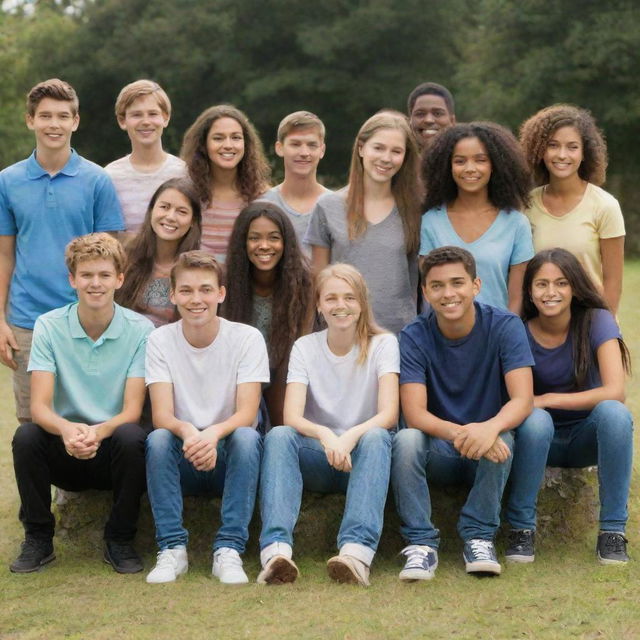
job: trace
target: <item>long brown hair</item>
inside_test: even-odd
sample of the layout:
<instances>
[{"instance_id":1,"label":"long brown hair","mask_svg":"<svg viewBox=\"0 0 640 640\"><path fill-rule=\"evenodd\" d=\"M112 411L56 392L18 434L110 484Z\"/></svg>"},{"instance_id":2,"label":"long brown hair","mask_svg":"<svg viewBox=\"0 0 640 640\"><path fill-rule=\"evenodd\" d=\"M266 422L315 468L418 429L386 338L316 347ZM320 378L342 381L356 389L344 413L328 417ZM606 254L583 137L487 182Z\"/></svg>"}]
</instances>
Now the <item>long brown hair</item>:
<instances>
[{"instance_id":1,"label":"long brown hair","mask_svg":"<svg viewBox=\"0 0 640 640\"><path fill-rule=\"evenodd\" d=\"M406 252L410 254L417 252L419 241L420 219L420 208L417 179L417 166L418 152L406 116L397 111L385 110L370 117L362 126L358 133L353 146L346 200L349 238L353 240L364 233L367 225L364 213L364 170L360 153L361 147L376 133L382 129L397 129L403 133L405 140L405 156L402 166L392 179L391 190L403 224Z\"/></svg>"}]
</instances>

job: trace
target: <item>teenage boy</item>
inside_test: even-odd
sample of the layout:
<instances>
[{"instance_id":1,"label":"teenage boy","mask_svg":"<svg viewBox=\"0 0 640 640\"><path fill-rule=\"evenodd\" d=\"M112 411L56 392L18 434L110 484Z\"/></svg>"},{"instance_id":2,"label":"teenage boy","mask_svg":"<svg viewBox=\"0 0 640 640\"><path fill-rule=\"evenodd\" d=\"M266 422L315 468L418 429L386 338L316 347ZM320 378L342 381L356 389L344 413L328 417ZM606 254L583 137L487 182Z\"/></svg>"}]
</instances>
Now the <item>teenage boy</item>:
<instances>
[{"instance_id":1,"label":"teenage boy","mask_svg":"<svg viewBox=\"0 0 640 640\"><path fill-rule=\"evenodd\" d=\"M214 540L212 574L225 584L248 583L240 555L244 551L248 537L248 528L254 508L262 449L261 439L256 429L262 383L269 382L269 366L265 342L258 329L218 317L217 310L225 296L221 268L213 257L202 251L190 251L180 255L171 272L171 299L177 308L182 320L159 328L151 334L147 350L146 381L150 391L155 430L148 437L146 447L148 491L156 527L156 538L159 548L156 565L146 578L149 583L171 582L188 570L187 550L188 533L182 523L183 495L212 494L222 495L222 523Z\"/></svg>"},{"instance_id":2,"label":"teenage boy","mask_svg":"<svg viewBox=\"0 0 640 640\"><path fill-rule=\"evenodd\" d=\"M325 125L315 114L305 111L297 111L286 116L279 124L275 146L276 154L283 159L284 169L284 181L266 192L261 199L275 203L288 215L294 227L303 252L309 257L311 256L310 246L303 245L303 239L311 217L310 215L319 197L329 191L317 181L317 167L325 152Z\"/></svg>"},{"instance_id":3,"label":"teenage boy","mask_svg":"<svg viewBox=\"0 0 640 640\"><path fill-rule=\"evenodd\" d=\"M95 231L119 231L124 228L121 211L113 184L103 169L79 156L70 146L71 136L79 124L77 95L69 84L58 79L50 79L36 85L28 92L26 124L35 134L36 148L30 157L0 171L0 362L14 370L14 392L19 423L30 421L29 380L27 369L33 327L37 316L75 300L75 293L70 285L64 259L65 245L74 238Z\"/></svg>"},{"instance_id":4,"label":"teenage boy","mask_svg":"<svg viewBox=\"0 0 640 640\"><path fill-rule=\"evenodd\" d=\"M525 420L533 408L532 373L533 361L522 322L513 313L475 302L480 286L474 259L468 251L455 247L441 247L425 256L421 272L422 290L431 307L400 333L401 368L400 381L401 404L408 428L398 432L394 440L391 479L397 508L402 522L401 532L408 545L402 550L408 561L399 576L402 581L426 580L433 577L438 561L439 532L431 523L431 508L428 483L447 484L470 482L472 486L458 522L458 531L464 542L463 556L467 572L501 573L493 542L499 523L501 497L510 470L513 439L511 431Z\"/></svg>"},{"instance_id":5,"label":"teenage boy","mask_svg":"<svg viewBox=\"0 0 640 640\"><path fill-rule=\"evenodd\" d=\"M145 489L144 444L147 432L138 424L145 396L144 375L145 343L154 325L143 316L114 304L114 294L124 281L125 252L117 240L105 233L94 233L74 239L67 247L65 256L71 285L77 292L78 301L40 316L35 325L29 368L32 375L32 413L34 422L19 426L12 441L14 468L21 501L20 518L25 529L25 538L20 555L9 567L13 573L35 572L55 558L53 548L54 518L51 512L51 484L71 492L89 489L113 489L114 504L104 530L104 558L118 573L135 573L144 568L132 544L136 531L140 498Z\"/></svg>"},{"instance_id":6,"label":"teenage boy","mask_svg":"<svg viewBox=\"0 0 640 640\"><path fill-rule=\"evenodd\" d=\"M107 165L105 169L113 181L123 210L126 232L132 236L138 232L143 221L152 195L161 184L169 179L186 175L186 164L179 158L164 151L162 145L162 135L169 122L171 114L171 103L165 91L157 83L143 78L127 85L120 92L116 100L115 109L118 126L128 134L131 144L131 153Z\"/></svg>"},{"instance_id":7,"label":"teenage boy","mask_svg":"<svg viewBox=\"0 0 640 640\"><path fill-rule=\"evenodd\" d=\"M456 121L453 96L447 88L437 83L427 82L419 85L411 92L408 98L407 107L411 127L418 145L421 150L428 148L436 134L440 131L454 125Z\"/></svg>"}]
</instances>

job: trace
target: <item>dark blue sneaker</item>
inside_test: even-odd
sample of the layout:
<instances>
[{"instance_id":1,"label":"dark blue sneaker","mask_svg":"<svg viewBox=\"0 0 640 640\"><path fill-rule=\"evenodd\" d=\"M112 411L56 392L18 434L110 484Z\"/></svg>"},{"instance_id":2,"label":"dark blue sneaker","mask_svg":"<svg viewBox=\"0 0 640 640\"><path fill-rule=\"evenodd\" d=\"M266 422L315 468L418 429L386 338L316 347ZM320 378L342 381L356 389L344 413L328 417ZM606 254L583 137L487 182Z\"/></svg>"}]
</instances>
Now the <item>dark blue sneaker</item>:
<instances>
[{"instance_id":1,"label":"dark blue sneaker","mask_svg":"<svg viewBox=\"0 0 640 640\"><path fill-rule=\"evenodd\" d=\"M412 582L420 580L431 580L435 575L435 571L438 565L438 555L436 550L429 546L425 545L409 545L402 550L401 554L407 557L405 565L399 575L399 580L407 582Z\"/></svg>"},{"instance_id":2,"label":"dark blue sneaker","mask_svg":"<svg viewBox=\"0 0 640 640\"><path fill-rule=\"evenodd\" d=\"M521 563L530 563L534 561L535 531L527 529L512 529L509 533L506 553L505 554L505 559L510 562Z\"/></svg>"},{"instance_id":3,"label":"dark blue sneaker","mask_svg":"<svg viewBox=\"0 0 640 640\"><path fill-rule=\"evenodd\" d=\"M495 547L492 541L481 539L471 539L464 542L463 557L467 573L483 573L500 575L502 568L497 559Z\"/></svg>"},{"instance_id":4,"label":"dark blue sneaker","mask_svg":"<svg viewBox=\"0 0 640 640\"><path fill-rule=\"evenodd\" d=\"M611 532L601 531L598 536L597 545L597 555L599 563L604 565L613 564L626 564L629 560L627 553L627 539L621 532Z\"/></svg>"}]
</instances>

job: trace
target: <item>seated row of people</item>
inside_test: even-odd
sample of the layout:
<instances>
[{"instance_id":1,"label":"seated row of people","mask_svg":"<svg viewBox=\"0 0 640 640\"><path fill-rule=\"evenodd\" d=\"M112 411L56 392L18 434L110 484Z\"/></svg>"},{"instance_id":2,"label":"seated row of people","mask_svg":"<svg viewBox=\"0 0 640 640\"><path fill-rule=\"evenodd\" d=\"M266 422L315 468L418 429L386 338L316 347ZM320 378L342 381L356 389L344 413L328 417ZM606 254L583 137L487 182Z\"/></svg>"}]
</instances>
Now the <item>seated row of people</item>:
<instances>
[{"instance_id":1,"label":"seated row of people","mask_svg":"<svg viewBox=\"0 0 640 640\"><path fill-rule=\"evenodd\" d=\"M205 251L181 253L170 272L170 297L181 319L154 330L147 319L112 302L124 282L122 246L107 234L91 234L70 242L65 256L78 301L43 315L36 322L31 362L33 422L19 426L12 447L26 537L20 554L10 567L13 572L34 572L54 559L50 484L67 489L114 488L114 505L106 526L104 556L117 572L134 573L144 568L133 544L145 473L160 552L147 582L171 582L188 570L187 533L182 521L182 494L222 494L222 524L214 539L212 572L222 583L247 583L242 560L259 483L262 522L260 583L276 584L295 580L299 572L293 560L293 533L303 489L348 494L335 557L328 560L328 573L337 581L366 585L380 535L390 478L406 544L402 581L432 579L437 566L438 533L431 521L429 483L467 482L472 486L458 525L467 572L501 573L494 545L504 487L511 469L512 487L505 512L512 529L505 557L516 562L533 562L536 498L546 462L570 466L599 465L601 507L597 554L602 563L626 563L626 506L631 475L632 419L622 402L628 354L612 315L574 255L560 249L541 253L529 263L524 275L525 325L514 314L474 300L482 288L471 253L453 246L430 251L422 265L421 286L430 307L396 337L377 327L363 276L349 264L328 265L317 277L313 301L328 328L296 339L290 355L282 425L269 431L263 441L258 430L261 385L271 380L266 344L258 329L217 315L226 295L220 265ZM147 379L155 427L149 436L139 422ZM394 434L400 403L408 427ZM141 366L146 343L146 367Z\"/></svg>"}]
</instances>

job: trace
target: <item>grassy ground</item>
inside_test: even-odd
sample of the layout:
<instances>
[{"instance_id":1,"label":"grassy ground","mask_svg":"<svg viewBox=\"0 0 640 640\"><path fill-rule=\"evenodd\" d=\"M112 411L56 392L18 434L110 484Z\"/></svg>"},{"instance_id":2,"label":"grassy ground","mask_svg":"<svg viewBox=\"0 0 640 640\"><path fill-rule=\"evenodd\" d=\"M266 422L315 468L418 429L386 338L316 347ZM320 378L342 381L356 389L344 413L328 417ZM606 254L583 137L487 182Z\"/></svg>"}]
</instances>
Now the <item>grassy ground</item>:
<instances>
[{"instance_id":1,"label":"grassy ground","mask_svg":"<svg viewBox=\"0 0 640 640\"><path fill-rule=\"evenodd\" d=\"M594 560L595 525L585 524L584 533L571 541L558 536L541 539L534 566L507 566L501 578L480 579L464 574L458 541L447 540L436 579L426 584L403 585L397 581L398 561L391 553L380 554L374 565L371 589L341 586L330 583L324 569L327 553L307 553L297 558L303 577L294 585L270 589L253 584L238 588L225 588L210 579L209 554L198 548L191 556L192 570L175 584L155 586L145 584L143 575L119 576L101 562L95 543L76 538L56 541L57 561L38 574L14 576L0 566L0 640L26 639L199 638L416 638L495 639L530 638L640 639L640 609L637 602L640 579L640 561L634 560L625 568L600 567ZM0 485L0 563L6 567L17 552L23 534L16 517L18 504L10 453L10 442L14 427L13 403L8 372L2 369L0 379ZM634 360L635 371L640 372L640 310L634 294L640 289L640 263L627 264L624 304L619 317ZM628 529L631 556L640 558L638 468L636 463L630 503L631 518ZM637 418L640 414L640 373L628 385L628 403ZM255 551L244 562L251 579L257 575L258 563ZM155 551L150 544L144 550L147 567L152 566Z\"/></svg>"}]
</instances>

